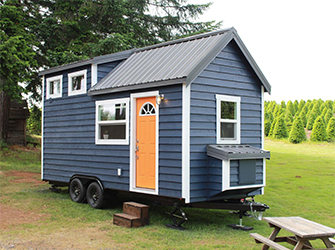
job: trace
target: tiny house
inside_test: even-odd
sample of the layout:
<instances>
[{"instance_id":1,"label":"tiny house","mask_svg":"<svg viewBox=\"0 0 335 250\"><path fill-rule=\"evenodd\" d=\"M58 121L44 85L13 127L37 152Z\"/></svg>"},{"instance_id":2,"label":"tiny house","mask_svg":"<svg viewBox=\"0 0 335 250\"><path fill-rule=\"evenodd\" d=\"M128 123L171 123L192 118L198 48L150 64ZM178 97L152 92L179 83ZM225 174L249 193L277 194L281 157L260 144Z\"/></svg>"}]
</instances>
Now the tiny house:
<instances>
[{"instance_id":1,"label":"tiny house","mask_svg":"<svg viewBox=\"0 0 335 250\"><path fill-rule=\"evenodd\" d=\"M92 207L101 208L104 193L110 190L177 200L184 204L192 204L213 201L251 197L262 194L265 184L265 159L270 158L270 153L264 149L263 132L263 102L264 92L271 92L271 87L238 35L236 29L232 28L193 36L159 44L97 57L41 71L39 75L43 77L43 102L42 179L54 185L68 186L71 199L80 203L86 199Z\"/></svg>"}]
</instances>

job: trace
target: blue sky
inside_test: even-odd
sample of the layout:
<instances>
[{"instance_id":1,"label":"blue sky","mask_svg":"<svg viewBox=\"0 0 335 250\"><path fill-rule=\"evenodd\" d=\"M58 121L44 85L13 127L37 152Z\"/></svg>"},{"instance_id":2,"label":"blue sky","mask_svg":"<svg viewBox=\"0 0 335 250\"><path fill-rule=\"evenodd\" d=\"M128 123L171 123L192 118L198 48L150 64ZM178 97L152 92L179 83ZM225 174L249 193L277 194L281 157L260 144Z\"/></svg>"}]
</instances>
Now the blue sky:
<instances>
[{"instance_id":1,"label":"blue sky","mask_svg":"<svg viewBox=\"0 0 335 250\"><path fill-rule=\"evenodd\" d=\"M266 95L266 100L284 101L306 99L321 99L326 100L335 99L335 10L335 0L322 0L316 1L304 0L282 0L278 1L266 0L210 0L214 3L209 10L198 20L205 21L212 20L223 21L222 28L234 27L268 80L272 87L272 95ZM205 3L210 1L202 0L189 0L188 3Z\"/></svg>"}]
</instances>

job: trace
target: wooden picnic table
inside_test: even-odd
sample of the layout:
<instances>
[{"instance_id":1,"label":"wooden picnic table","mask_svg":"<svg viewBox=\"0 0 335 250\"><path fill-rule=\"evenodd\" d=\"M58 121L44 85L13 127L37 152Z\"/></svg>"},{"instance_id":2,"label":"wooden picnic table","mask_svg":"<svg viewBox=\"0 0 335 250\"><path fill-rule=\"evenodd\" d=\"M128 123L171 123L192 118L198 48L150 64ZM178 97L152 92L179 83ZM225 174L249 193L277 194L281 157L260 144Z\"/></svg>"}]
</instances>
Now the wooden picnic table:
<instances>
[{"instance_id":1,"label":"wooden picnic table","mask_svg":"<svg viewBox=\"0 0 335 250\"><path fill-rule=\"evenodd\" d=\"M294 246L294 250L307 249L315 249L310 242L312 240L321 239L324 243L327 249L335 249L332 243L329 238L334 237L335 233L335 229L331 228L309 220L299 217L264 217L263 220L267 221L270 227L273 227L274 229L270 236L267 238L255 233L249 234L254 238L257 243L262 243L264 244L262 249L265 250L269 249L270 247L279 250L286 250L289 249L277 243L278 242L288 242ZM281 229L283 229L294 234L294 236L276 237Z\"/></svg>"}]
</instances>

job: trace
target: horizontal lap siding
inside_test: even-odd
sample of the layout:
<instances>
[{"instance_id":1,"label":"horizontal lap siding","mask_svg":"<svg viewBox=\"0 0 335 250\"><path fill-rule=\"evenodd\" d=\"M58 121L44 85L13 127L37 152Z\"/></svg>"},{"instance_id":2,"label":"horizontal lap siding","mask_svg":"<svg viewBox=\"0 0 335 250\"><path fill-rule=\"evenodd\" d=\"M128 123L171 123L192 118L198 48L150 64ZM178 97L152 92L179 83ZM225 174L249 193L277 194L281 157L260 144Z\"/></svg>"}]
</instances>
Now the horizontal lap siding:
<instances>
[{"instance_id":1,"label":"horizontal lap siding","mask_svg":"<svg viewBox=\"0 0 335 250\"><path fill-rule=\"evenodd\" d=\"M68 97L68 79L67 74L81 70L87 69L87 91L91 85L91 67L82 67L71 71L63 72L63 89L61 98L55 98L51 101L45 99L44 106L44 114L43 167L44 179L52 181L57 181L67 183L72 176L76 174L95 176L99 178L103 183L104 187L125 190L129 189L129 145L95 145L95 101L127 97L130 97L129 93L107 95L95 97L91 97L85 94ZM111 69L111 65L105 66L106 70L101 72L101 66L98 66L98 74L100 78L107 74L107 68ZM117 168L122 168L122 177L117 176ZM115 68L116 63L112 64Z\"/></svg>"},{"instance_id":2,"label":"horizontal lap siding","mask_svg":"<svg viewBox=\"0 0 335 250\"><path fill-rule=\"evenodd\" d=\"M235 42L231 42L207 67L195 80L191 86L191 114L190 118L191 122L190 133L191 160L190 165L191 171L190 175L191 185L191 202L208 200L208 196L218 191L222 186L222 168L221 161L216 161L212 160L208 163L206 149L206 144L216 144L216 94L228 95L241 97L241 144L247 144L257 147L261 147L261 83L242 54ZM209 163L212 168L207 169ZM209 177L209 183L206 182Z\"/></svg>"},{"instance_id":3,"label":"horizontal lap siding","mask_svg":"<svg viewBox=\"0 0 335 250\"><path fill-rule=\"evenodd\" d=\"M54 181L67 183L74 174L78 174L94 176L98 177L103 183L104 187L121 190L129 190L129 168L130 164L129 159L130 154L129 145L95 145L95 101L122 98L129 98L131 93L127 92L96 96L87 96L87 94L67 97L68 86L67 74L72 72L63 72L63 93L62 98L55 98L51 101L45 99L44 108L44 144L43 148L44 168L44 179ZM181 155L182 113L181 86L178 85L160 88L160 93L165 95L165 99L160 106L159 143L159 195L181 198ZM99 79L108 73L108 66L117 64L110 64L98 65L98 73ZM91 83L91 69L87 67L87 87L89 90ZM122 177L117 177L117 169L122 167ZM146 89L138 92L142 92L153 91L158 89ZM76 71L85 69L81 68ZM131 123L129 127L131 130Z\"/></svg>"},{"instance_id":4,"label":"horizontal lap siding","mask_svg":"<svg viewBox=\"0 0 335 250\"><path fill-rule=\"evenodd\" d=\"M174 86L164 87L160 89L160 94L164 94L164 99L159 108L159 195L179 198L181 197L182 175L181 171L182 167L182 94L181 85L172 85Z\"/></svg>"},{"instance_id":5,"label":"horizontal lap siding","mask_svg":"<svg viewBox=\"0 0 335 250\"><path fill-rule=\"evenodd\" d=\"M97 68L98 74L98 82L104 78L108 73L118 65L121 61L116 61L118 62L112 62L108 63L100 64L97 66L98 70Z\"/></svg>"}]
</instances>

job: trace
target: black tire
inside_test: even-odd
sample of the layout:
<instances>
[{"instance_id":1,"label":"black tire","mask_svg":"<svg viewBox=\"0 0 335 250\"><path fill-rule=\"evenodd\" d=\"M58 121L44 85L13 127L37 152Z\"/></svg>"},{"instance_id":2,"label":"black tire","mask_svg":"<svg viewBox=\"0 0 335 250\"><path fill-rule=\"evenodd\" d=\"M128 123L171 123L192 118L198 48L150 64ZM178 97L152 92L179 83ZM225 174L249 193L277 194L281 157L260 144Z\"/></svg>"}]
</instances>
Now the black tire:
<instances>
[{"instance_id":1,"label":"black tire","mask_svg":"<svg viewBox=\"0 0 335 250\"><path fill-rule=\"evenodd\" d=\"M100 186L97 182L93 182L88 186L87 191L87 201L88 203L92 208L99 209L103 208L105 204L104 193Z\"/></svg>"},{"instance_id":2,"label":"black tire","mask_svg":"<svg viewBox=\"0 0 335 250\"><path fill-rule=\"evenodd\" d=\"M71 200L75 202L80 203L84 202L86 198L86 188L80 180L81 179L75 178L70 182L69 189L69 194L71 198Z\"/></svg>"}]
</instances>

